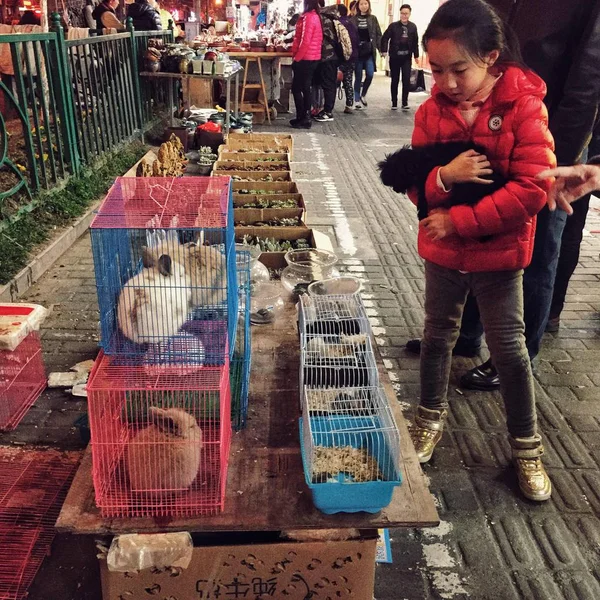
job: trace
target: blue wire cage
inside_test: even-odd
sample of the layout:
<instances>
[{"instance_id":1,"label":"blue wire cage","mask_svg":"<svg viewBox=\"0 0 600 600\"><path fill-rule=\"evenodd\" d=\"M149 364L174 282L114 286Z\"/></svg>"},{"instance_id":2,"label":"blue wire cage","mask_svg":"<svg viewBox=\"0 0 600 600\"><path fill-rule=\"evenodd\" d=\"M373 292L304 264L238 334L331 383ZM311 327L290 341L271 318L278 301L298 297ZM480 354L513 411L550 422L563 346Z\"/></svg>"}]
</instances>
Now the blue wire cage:
<instances>
[{"instance_id":1,"label":"blue wire cage","mask_svg":"<svg viewBox=\"0 0 600 600\"><path fill-rule=\"evenodd\" d=\"M234 345L238 318L238 300L231 185L229 177L191 178L117 178L107 195L91 225L91 235L100 317L101 345L105 353L134 364L165 366L223 365L227 349Z\"/></svg>"},{"instance_id":2,"label":"blue wire cage","mask_svg":"<svg viewBox=\"0 0 600 600\"><path fill-rule=\"evenodd\" d=\"M238 248L236 251L238 286L239 293L238 326L235 346L231 348L230 371L231 403L232 426L236 430L242 429L246 424L248 409L248 401L251 360L250 296L250 272L251 254L247 251Z\"/></svg>"}]
</instances>

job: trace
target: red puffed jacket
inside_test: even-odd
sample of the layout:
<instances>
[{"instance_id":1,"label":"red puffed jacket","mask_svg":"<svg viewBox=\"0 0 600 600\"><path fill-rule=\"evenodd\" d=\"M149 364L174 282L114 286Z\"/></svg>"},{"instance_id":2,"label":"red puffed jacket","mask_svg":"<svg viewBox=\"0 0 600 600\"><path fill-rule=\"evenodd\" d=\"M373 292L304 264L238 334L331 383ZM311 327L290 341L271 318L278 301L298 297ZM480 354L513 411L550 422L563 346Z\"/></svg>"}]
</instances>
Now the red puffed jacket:
<instances>
[{"instance_id":1,"label":"red puffed jacket","mask_svg":"<svg viewBox=\"0 0 600 600\"><path fill-rule=\"evenodd\" d=\"M556 166L553 139L548 129L548 116L543 101L546 90L544 82L534 72L515 66L504 66L502 75L471 126L465 123L456 104L449 99L434 85L431 97L416 112L412 144L416 147L429 143L470 140L483 147L493 169L509 180L504 187L479 201L475 206L461 205L450 207L449 213L457 233L436 241L429 239L420 223L418 238L418 249L421 257L443 267L469 272L514 270L526 267L531 262L534 240L536 215L544 205L550 184L547 180L538 180L534 177L542 170ZM426 196L429 210L444 206L450 196L437 186L438 166L429 174L426 184ZM412 189L408 194L416 205L416 192Z\"/></svg>"},{"instance_id":2,"label":"red puffed jacket","mask_svg":"<svg viewBox=\"0 0 600 600\"><path fill-rule=\"evenodd\" d=\"M296 26L292 49L293 61L296 62L303 60L317 61L321 59L321 50L323 35L321 21L317 12L313 10L301 15Z\"/></svg>"}]
</instances>

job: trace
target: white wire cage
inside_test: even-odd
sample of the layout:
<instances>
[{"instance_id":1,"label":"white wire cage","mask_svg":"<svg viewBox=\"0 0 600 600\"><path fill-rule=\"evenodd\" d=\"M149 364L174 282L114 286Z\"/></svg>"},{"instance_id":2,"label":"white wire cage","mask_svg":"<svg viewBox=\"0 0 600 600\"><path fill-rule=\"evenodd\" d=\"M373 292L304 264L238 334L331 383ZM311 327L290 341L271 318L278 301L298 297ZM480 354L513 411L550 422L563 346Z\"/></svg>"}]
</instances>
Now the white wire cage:
<instances>
[{"instance_id":1,"label":"white wire cage","mask_svg":"<svg viewBox=\"0 0 600 600\"><path fill-rule=\"evenodd\" d=\"M314 505L325 513L348 512L377 512L391 502L393 490L402 481L399 463L400 451L400 436L384 390L379 387L358 387L321 390L305 388L303 414L301 421L302 454L306 481L313 494Z\"/></svg>"},{"instance_id":2,"label":"white wire cage","mask_svg":"<svg viewBox=\"0 0 600 600\"><path fill-rule=\"evenodd\" d=\"M372 346L370 326L363 303L359 296L329 296L313 297L304 295L300 299L299 324L301 344L300 388L330 388L376 386L378 382L378 373Z\"/></svg>"}]
</instances>

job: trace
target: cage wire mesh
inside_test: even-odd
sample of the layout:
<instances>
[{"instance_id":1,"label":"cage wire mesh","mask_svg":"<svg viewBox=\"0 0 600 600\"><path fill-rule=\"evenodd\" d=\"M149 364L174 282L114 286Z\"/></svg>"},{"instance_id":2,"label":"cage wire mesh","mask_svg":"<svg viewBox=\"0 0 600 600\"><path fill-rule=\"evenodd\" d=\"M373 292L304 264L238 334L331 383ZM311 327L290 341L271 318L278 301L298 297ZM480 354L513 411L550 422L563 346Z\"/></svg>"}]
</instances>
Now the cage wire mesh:
<instances>
[{"instance_id":1,"label":"cage wire mesh","mask_svg":"<svg viewBox=\"0 0 600 600\"><path fill-rule=\"evenodd\" d=\"M400 447L400 436L384 391L381 387L360 387L318 390L306 388L301 426L302 452L306 480L313 493L313 499L317 507L325 512L355 512L359 511L376 512L390 503L394 487L402 481L399 465Z\"/></svg>"},{"instance_id":2,"label":"cage wire mesh","mask_svg":"<svg viewBox=\"0 0 600 600\"><path fill-rule=\"evenodd\" d=\"M206 178L116 178L90 227L101 327L101 345L106 354L119 356L124 363L162 366L223 364L225 347L234 345L238 304L231 184L228 177Z\"/></svg>"},{"instance_id":3,"label":"cage wire mesh","mask_svg":"<svg viewBox=\"0 0 600 600\"><path fill-rule=\"evenodd\" d=\"M246 424L248 408L248 400L251 359L250 297L250 275L251 255L249 251L237 249L236 253L239 299L239 317L236 340L231 359L230 369L232 419L232 425L235 430L242 429Z\"/></svg>"},{"instance_id":4,"label":"cage wire mesh","mask_svg":"<svg viewBox=\"0 0 600 600\"><path fill-rule=\"evenodd\" d=\"M67 453L50 450L25 450L4 447L0 449L0 600L19 600L24 597L45 557L49 552L55 533L55 524L79 460L79 453Z\"/></svg>"},{"instance_id":5,"label":"cage wire mesh","mask_svg":"<svg viewBox=\"0 0 600 600\"><path fill-rule=\"evenodd\" d=\"M46 386L46 377L39 335L38 331L31 331L15 350L0 350L0 429L5 431L14 429L24 416Z\"/></svg>"},{"instance_id":6,"label":"cage wire mesh","mask_svg":"<svg viewBox=\"0 0 600 600\"><path fill-rule=\"evenodd\" d=\"M378 374L371 342L371 330L364 306L359 296L315 296L303 295L300 299L299 324L301 343L300 390L306 387L329 388L372 386L378 384Z\"/></svg>"},{"instance_id":7,"label":"cage wire mesh","mask_svg":"<svg viewBox=\"0 0 600 600\"><path fill-rule=\"evenodd\" d=\"M231 433L231 414L228 352L223 365L180 369L180 373L169 370L153 375L142 367L123 366L112 357L101 354L97 360L87 385L94 483L96 502L104 517L187 516L218 513L223 509Z\"/></svg>"}]
</instances>

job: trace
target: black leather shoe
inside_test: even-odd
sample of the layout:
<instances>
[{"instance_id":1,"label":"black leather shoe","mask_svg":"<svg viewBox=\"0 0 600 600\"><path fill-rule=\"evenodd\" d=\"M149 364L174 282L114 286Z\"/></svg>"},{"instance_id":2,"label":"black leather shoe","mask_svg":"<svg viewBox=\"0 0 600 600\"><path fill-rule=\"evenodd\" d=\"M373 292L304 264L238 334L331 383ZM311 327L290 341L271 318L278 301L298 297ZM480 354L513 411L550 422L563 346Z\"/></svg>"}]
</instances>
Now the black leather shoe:
<instances>
[{"instance_id":1,"label":"black leather shoe","mask_svg":"<svg viewBox=\"0 0 600 600\"><path fill-rule=\"evenodd\" d=\"M484 363L470 370L461 377L460 382L460 387L467 389L483 391L493 391L499 388L500 382L498 374L494 366L492 364L490 359Z\"/></svg>"},{"instance_id":2,"label":"black leather shoe","mask_svg":"<svg viewBox=\"0 0 600 600\"><path fill-rule=\"evenodd\" d=\"M480 351L480 346L467 346L463 344L459 340L452 352L453 355L472 358L478 355ZM420 354L421 348L421 339L410 339L405 346L406 351L415 354Z\"/></svg>"}]
</instances>

